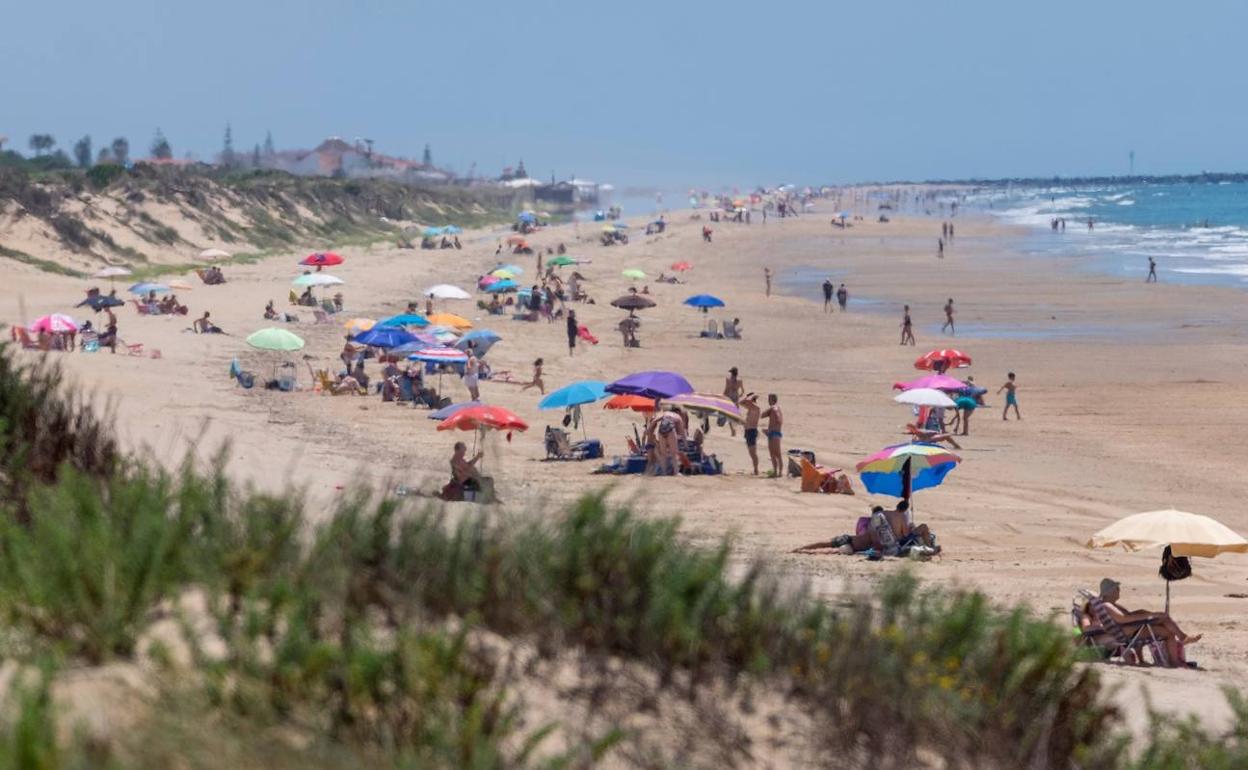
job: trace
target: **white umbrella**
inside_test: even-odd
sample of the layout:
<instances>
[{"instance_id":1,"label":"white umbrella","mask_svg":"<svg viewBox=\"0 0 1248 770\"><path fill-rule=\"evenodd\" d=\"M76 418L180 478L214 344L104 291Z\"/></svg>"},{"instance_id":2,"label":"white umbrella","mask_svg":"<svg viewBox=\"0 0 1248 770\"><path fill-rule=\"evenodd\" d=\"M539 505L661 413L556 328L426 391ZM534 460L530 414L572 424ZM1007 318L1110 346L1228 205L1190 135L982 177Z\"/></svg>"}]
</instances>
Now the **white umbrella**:
<instances>
[{"instance_id":1,"label":"white umbrella","mask_svg":"<svg viewBox=\"0 0 1248 770\"><path fill-rule=\"evenodd\" d=\"M217 248L209 248L200 252L199 257L201 260L210 261L222 258L228 258L232 255L225 251Z\"/></svg>"},{"instance_id":2,"label":"white umbrella","mask_svg":"<svg viewBox=\"0 0 1248 770\"><path fill-rule=\"evenodd\" d=\"M340 285L346 283L341 279L325 273L309 273L298 276L292 281L292 285L302 288L319 286Z\"/></svg>"},{"instance_id":3,"label":"white umbrella","mask_svg":"<svg viewBox=\"0 0 1248 770\"><path fill-rule=\"evenodd\" d=\"M91 275L91 277L99 279L112 278L131 275L132 271L126 267L116 266L110 266L102 269Z\"/></svg>"},{"instance_id":4,"label":"white umbrella","mask_svg":"<svg viewBox=\"0 0 1248 770\"><path fill-rule=\"evenodd\" d=\"M918 388L906 391L894 397L894 401L898 403L919 406L952 408L956 406L954 401L946 394L938 390L930 388Z\"/></svg>"},{"instance_id":5,"label":"white umbrella","mask_svg":"<svg viewBox=\"0 0 1248 770\"><path fill-rule=\"evenodd\" d=\"M428 288L423 292L425 296L438 299L471 299L471 294L460 288L452 285L440 284Z\"/></svg>"}]
</instances>

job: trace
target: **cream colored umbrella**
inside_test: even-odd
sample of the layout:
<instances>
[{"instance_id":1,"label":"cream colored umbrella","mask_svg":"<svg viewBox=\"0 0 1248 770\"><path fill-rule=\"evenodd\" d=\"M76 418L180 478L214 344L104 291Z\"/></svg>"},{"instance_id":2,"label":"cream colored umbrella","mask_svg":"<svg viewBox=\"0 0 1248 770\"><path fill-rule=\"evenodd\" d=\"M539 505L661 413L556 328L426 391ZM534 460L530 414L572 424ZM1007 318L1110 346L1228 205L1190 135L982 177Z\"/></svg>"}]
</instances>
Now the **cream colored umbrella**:
<instances>
[{"instance_id":1,"label":"cream colored umbrella","mask_svg":"<svg viewBox=\"0 0 1248 770\"><path fill-rule=\"evenodd\" d=\"M1134 514L1119 520L1094 534L1087 544L1088 548L1108 548L1120 545L1130 552L1170 546L1172 556L1189 557L1195 556L1212 558L1224 553L1248 553L1248 540L1210 517L1172 509ZM1170 594L1170 580L1166 580L1166 611L1169 612Z\"/></svg>"},{"instance_id":2,"label":"cream colored umbrella","mask_svg":"<svg viewBox=\"0 0 1248 770\"><path fill-rule=\"evenodd\" d=\"M199 259L206 261L213 261L217 259L230 258L230 253L218 248L209 248L200 252Z\"/></svg>"},{"instance_id":3,"label":"cream colored umbrella","mask_svg":"<svg viewBox=\"0 0 1248 770\"><path fill-rule=\"evenodd\" d=\"M1120 545L1131 552L1170 545L1175 556L1197 556L1211 558L1223 553L1248 553L1248 541L1221 523L1206 516L1170 509L1135 514L1124 518L1094 534L1087 544L1088 548L1106 548Z\"/></svg>"}]
</instances>

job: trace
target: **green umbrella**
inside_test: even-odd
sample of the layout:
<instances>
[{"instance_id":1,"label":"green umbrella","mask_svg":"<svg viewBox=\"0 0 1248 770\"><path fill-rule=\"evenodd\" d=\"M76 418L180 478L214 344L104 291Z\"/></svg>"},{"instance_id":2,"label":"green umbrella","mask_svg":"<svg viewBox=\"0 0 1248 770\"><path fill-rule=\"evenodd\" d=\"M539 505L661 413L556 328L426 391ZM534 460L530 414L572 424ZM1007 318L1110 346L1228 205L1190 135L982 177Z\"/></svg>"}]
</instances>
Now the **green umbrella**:
<instances>
[{"instance_id":1,"label":"green umbrella","mask_svg":"<svg viewBox=\"0 0 1248 770\"><path fill-rule=\"evenodd\" d=\"M639 280L644 279L646 276L644 272L638 269L627 269L622 272L622 275L627 278Z\"/></svg>"},{"instance_id":2,"label":"green umbrella","mask_svg":"<svg viewBox=\"0 0 1248 770\"><path fill-rule=\"evenodd\" d=\"M305 344L304 340L286 329L272 327L256 331L245 339L248 344L257 349L275 351L296 351L302 349Z\"/></svg>"},{"instance_id":3,"label":"green umbrella","mask_svg":"<svg viewBox=\"0 0 1248 770\"><path fill-rule=\"evenodd\" d=\"M577 264L576 260L565 255L561 255L552 259L547 262L548 265L558 267Z\"/></svg>"}]
</instances>

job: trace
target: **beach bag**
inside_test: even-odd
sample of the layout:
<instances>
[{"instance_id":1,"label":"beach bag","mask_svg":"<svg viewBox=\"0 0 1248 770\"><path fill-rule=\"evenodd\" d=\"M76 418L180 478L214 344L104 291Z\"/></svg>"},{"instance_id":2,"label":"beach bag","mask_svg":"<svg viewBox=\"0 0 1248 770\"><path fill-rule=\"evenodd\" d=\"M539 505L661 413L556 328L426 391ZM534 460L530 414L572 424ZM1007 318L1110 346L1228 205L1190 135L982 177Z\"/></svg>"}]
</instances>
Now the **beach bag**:
<instances>
[{"instance_id":1,"label":"beach bag","mask_svg":"<svg viewBox=\"0 0 1248 770\"><path fill-rule=\"evenodd\" d=\"M886 556L897 556L899 549L898 542L890 524L883 513L872 513L871 518L871 525L881 546L882 553Z\"/></svg>"},{"instance_id":2,"label":"beach bag","mask_svg":"<svg viewBox=\"0 0 1248 770\"><path fill-rule=\"evenodd\" d=\"M1161 565L1159 569L1159 574L1165 581L1175 581L1185 579L1192 575L1191 560L1187 557L1173 555L1171 548L1168 544L1163 552Z\"/></svg>"}]
</instances>

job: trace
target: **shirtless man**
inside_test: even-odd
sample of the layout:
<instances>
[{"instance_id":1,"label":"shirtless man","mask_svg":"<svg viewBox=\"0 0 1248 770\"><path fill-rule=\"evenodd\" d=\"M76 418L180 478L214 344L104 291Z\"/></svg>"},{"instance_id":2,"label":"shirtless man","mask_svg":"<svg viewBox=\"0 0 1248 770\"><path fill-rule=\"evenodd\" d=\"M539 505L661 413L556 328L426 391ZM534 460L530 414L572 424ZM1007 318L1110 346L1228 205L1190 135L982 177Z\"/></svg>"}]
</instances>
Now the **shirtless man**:
<instances>
[{"instance_id":1,"label":"shirtless man","mask_svg":"<svg viewBox=\"0 0 1248 770\"><path fill-rule=\"evenodd\" d=\"M474 482L480 477L476 465L483 458L483 451L478 451L471 460L466 458L466 446L463 441L455 443L453 455L451 460L452 482L462 487L467 487L470 482Z\"/></svg>"},{"instance_id":2,"label":"shirtless man","mask_svg":"<svg viewBox=\"0 0 1248 770\"><path fill-rule=\"evenodd\" d=\"M954 321L954 301L950 297L944 307L946 317L946 321L942 326L942 334L947 328L952 336L956 336Z\"/></svg>"},{"instance_id":3,"label":"shirtless man","mask_svg":"<svg viewBox=\"0 0 1248 770\"><path fill-rule=\"evenodd\" d=\"M824 313L830 312L834 291L834 286L830 279L825 279L822 285L822 289L824 298Z\"/></svg>"},{"instance_id":4,"label":"shirtless man","mask_svg":"<svg viewBox=\"0 0 1248 770\"><path fill-rule=\"evenodd\" d=\"M743 382L738 375L738 367L730 367L729 374L725 381L723 395L727 398L735 405L740 406L740 400L745 391ZM732 421L728 421L731 436L735 436L735 426Z\"/></svg>"},{"instance_id":5,"label":"shirtless man","mask_svg":"<svg viewBox=\"0 0 1248 770\"><path fill-rule=\"evenodd\" d=\"M740 403L745 411L744 430L744 437L747 450L752 462L754 475L759 475L757 448L758 428L761 412L757 402L757 395L753 393L747 393Z\"/></svg>"},{"instance_id":6,"label":"shirtless man","mask_svg":"<svg viewBox=\"0 0 1248 770\"><path fill-rule=\"evenodd\" d=\"M769 408L759 415L768 419L766 431L768 442L768 447L772 468L768 478L781 478L783 466L782 461L781 443L783 424L783 415L781 409L778 405L778 396L773 393L768 395L768 402Z\"/></svg>"},{"instance_id":7,"label":"shirtless man","mask_svg":"<svg viewBox=\"0 0 1248 770\"><path fill-rule=\"evenodd\" d=\"M764 267L765 289L765 295L769 297L771 293L772 275L771 269L768 267Z\"/></svg>"},{"instance_id":8,"label":"shirtless man","mask_svg":"<svg viewBox=\"0 0 1248 770\"><path fill-rule=\"evenodd\" d=\"M912 346L915 345L915 339L913 334L912 323L910 312L910 305L904 305L903 318L901 325L901 335L900 344L904 345L908 344Z\"/></svg>"},{"instance_id":9,"label":"shirtless man","mask_svg":"<svg viewBox=\"0 0 1248 770\"><path fill-rule=\"evenodd\" d=\"M1007 376L1007 381L997 390L998 395L1003 391L1006 391L1006 402L1003 411L1003 421L1008 420L1008 413L1011 406L1014 408L1016 419L1021 421L1016 393L1017 387L1015 373L1010 371Z\"/></svg>"}]
</instances>

